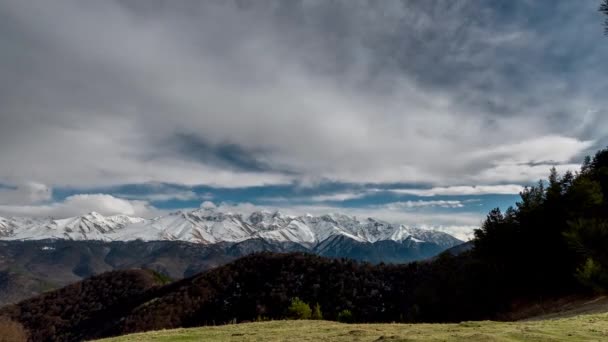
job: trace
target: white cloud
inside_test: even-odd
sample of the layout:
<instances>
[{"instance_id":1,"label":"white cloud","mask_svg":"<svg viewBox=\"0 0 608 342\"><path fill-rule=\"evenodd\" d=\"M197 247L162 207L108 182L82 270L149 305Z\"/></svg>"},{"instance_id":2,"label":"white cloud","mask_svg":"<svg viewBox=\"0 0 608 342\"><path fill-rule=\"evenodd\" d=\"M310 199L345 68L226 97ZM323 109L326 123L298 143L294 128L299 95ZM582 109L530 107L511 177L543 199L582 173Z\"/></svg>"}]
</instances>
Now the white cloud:
<instances>
[{"instance_id":1,"label":"white cloud","mask_svg":"<svg viewBox=\"0 0 608 342\"><path fill-rule=\"evenodd\" d=\"M44 184L33 182L28 182L19 185L13 188L0 188L0 205L5 204L29 204L38 203L50 200L52 197L52 189Z\"/></svg>"},{"instance_id":2,"label":"white cloud","mask_svg":"<svg viewBox=\"0 0 608 342\"><path fill-rule=\"evenodd\" d=\"M4 94L0 100L0 183L20 184L33 179L52 186L88 187L133 183L158 182L236 187L282 184L315 179L362 183L420 182L446 186L468 183L501 184L533 181L547 173L537 162L569 167L594 143L604 138L608 120L603 115L579 116L589 108L606 108L606 77L594 66L603 65L607 44L596 44L602 33L590 16L597 15L593 6L562 2L549 10L569 15L545 15L546 20L568 17L558 26L527 27L534 24L514 18L504 25L493 20L494 8L465 4L448 7L440 16L422 4L389 1L370 7L364 2L344 2L341 10L328 22L324 3L303 7L299 12L276 16L280 3L243 10L229 2L202 2L186 11L170 5L138 11L123 3L108 1L87 5L71 0L60 0L52 3L11 0L2 2L0 10L12 18L0 35L10 53L2 55L0 61ZM184 153L167 142L181 133L189 133L213 146L229 143L248 150L253 158L269 166L269 170L245 170L196 159L196 150ZM562 52L575 51L573 68L560 68ZM435 37L421 45L421 37ZM461 20L475 16L475 21Z\"/></svg>"},{"instance_id":3,"label":"white cloud","mask_svg":"<svg viewBox=\"0 0 608 342\"><path fill-rule=\"evenodd\" d=\"M457 200L419 200L413 201L408 201L393 202L384 205L391 210L408 209L427 208L431 207L452 208L460 208L464 207L464 202Z\"/></svg>"},{"instance_id":4,"label":"white cloud","mask_svg":"<svg viewBox=\"0 0 608 342\"><path fill-rule=\"evenodd\" d=\"M338 193L323 195L311 196L310 200L314 202L323 202L332 201L341 202L349 200L363 198L368 194L365 192L344 192L342 193Z\"/></svg>"},{"instance_id":5,"label":"white cloud","mask_svg":"<svg viewBox=\"0 0 608 342\"><path fill-rule=\"evenodd\" d=\"M209 200L214 198L213 194L206 192L208 193L199 194L191 190L168 190L161 192L156 193L138 194L117 194L114 196L123 198L144 200L154 202L160 202L174 200L183 201L200 200Z\"/></svg>"},{"instance_id":6,"label":"white cloud","mask_svg":"<svg viewBox=\"0 0 608 342\"><path fill-rule=\"evenodd\" d=\"M216 205L211 201L205 201L201 203L200 208L205 209L211 209L216 208Z\"/></svg>"},{"instance_id":7,"label":"white cloud","mask_svg":"<svg viewBox=\"0 0 608 342\"><path fill-rule=\"evenodd\" d=\"M291 196L287 197L283 196L261 197L257 199L264 202L277 203L307 202L342 202L354 199L364 198L368 195L374 191L370 191L366 190L364 191L358 191L348 192L348 191L336 193L325 194L306 196Z\"/></svg>"},{"instance_id":8,"label":"white cloud","mask_svg":"<svg viewBox=\"0 0 608 342\"><path fill-rule=\"evenodd\" d=\"M518 194L523 190L523 186L514 184L510 184L506 185L488 185L466 186L435 187L428 189L393 189L385 190L397 194L405 194L428 197L437 196L451 196L474 195L501 194ZM379 191L385 191L384 189Z\"/></svg>"},{"instance_id":9,"label":"white cloud","mask_svg":"<svg viewBox=\"0 0 608 342\"><path fill-rule=\"evenodd\" d=\"M137 216L148 217L157 216L161 211L149 205L146 201L130 200L121 199L107 194L78 194L67 197L62 201L45 204L31 205L0 205L0 215L5 216L46 217L64 218L81 215L94 211L104 215L110 215L123 214L131 216Z\"/></svg>"},{"instance_id":10,"label":"white cloud","mask_svg":"<svg viewBox=\"0 0 608 342\"><path fill-rule=\"evenodd\" d=\"M547 164L533 165L511 164L506 163L490 168L486 169L480 172L477 177L478 181L483 182L490 182L502 179L507 179L514 182L529 183L548 178L550 168L555 167L558 172L563 173L567 171L576 171L580 169L580 164Z\"/></svg>"},{"instance_id":11,"label":"white cloud","mask_svg":"<svg viewBox=\"0 0 608 342\"><path fill-rule=\"evenodd\" d=\"M594 143L592 140L582 141L575 138L563 136L548 135L548 136L535 137L527 140L509 144L505 144L493 147L476 152L472 155L476 158L492 160L497 160L501 163L505 162L514 164L537 163L552 164L550 163L561 164L566 163L584 151L592 147Z\"/></svg>"}]
</instances>

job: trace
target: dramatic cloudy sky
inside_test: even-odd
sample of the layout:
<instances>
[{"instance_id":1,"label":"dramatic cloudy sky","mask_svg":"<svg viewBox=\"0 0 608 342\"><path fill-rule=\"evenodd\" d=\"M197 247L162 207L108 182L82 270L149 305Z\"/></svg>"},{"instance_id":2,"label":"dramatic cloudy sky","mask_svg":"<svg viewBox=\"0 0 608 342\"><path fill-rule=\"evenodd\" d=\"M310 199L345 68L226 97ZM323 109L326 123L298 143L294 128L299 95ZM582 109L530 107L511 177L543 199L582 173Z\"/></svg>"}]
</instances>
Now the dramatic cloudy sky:
<instances>
[{"instance_id":1,"label":"dramatic cloudy sky","mask_svg":"<svg viewBox=\"0 0 608 342\"><path fill-rule=\"evenodd\" d=\"M597 0L528 1L391 1L278 1L138 1L2 0L0 8L0 215L41 216L69 216L91 211L149 216L180 208L193 208L208 200L235 212L274 207L292 213L341 211L360 216L375 216L412 225L430 226L465 234L478 225L489 208L514 204L521 187L543 178L554 164L559 170L576 169L583 156L607 144L608 39L604 38Z\"/></svg>"}]
</instances>

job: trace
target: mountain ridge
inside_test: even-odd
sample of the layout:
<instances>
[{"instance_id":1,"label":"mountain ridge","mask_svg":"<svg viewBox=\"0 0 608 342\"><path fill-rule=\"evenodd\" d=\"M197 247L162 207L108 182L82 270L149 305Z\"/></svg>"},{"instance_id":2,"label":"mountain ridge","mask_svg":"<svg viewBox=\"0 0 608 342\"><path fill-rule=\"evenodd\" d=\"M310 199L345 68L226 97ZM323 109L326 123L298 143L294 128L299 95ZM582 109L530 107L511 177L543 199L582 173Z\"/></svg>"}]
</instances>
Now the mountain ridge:
<instances>
[{"instance_id":1,"label":"mountain ridge","mask_svg":"<svg viewBox=\"0 0 608 342\"><path fill-rule=\"evenodd\" d=\"M222 212L212 208L203 208L190 211L179 211L151 219L121 215L106 216L93 212L80 216L61 219L42 218L0 217L0 240L32 240L55 239L83 240L122 241L140 240L147 241L184 241L205 244L212 244L222 242L240 242L251 239L261 239L273 242L290 242L297 243L311 249L333 236L345 236L354 241L372 243L388 240L398 242L409 241L434 243L442 247L449 248L463 242L448 234L437 231L396 224L373 218L359 219L355 217L335 213L316 216L308 214L300 216L285 215L279 212L255 211L248 215L229 212Z\"/></svg>"},{"instance_id":2,"label":"mountain ridge","mask_svg":"<svg viewBox=\"0 0 608 342\"><path fill-rule=\"evenodd\" d=\"M0 305L17 301L103 272L136 268L151 269L176 280L212 269L244 256L260 252L288 253L301 252L332 258L344 258L372 263L404 263L431 258L463 242L446 233L398 225L371 218L362 220L342 214L291 216L276 212L260 211L245 215L204 208L192 211L180 211L151 219L123 215L105 216L94 212L79 216L60 219L22 218L0 218L0 290Z\"/></svg>"}]
</instances>

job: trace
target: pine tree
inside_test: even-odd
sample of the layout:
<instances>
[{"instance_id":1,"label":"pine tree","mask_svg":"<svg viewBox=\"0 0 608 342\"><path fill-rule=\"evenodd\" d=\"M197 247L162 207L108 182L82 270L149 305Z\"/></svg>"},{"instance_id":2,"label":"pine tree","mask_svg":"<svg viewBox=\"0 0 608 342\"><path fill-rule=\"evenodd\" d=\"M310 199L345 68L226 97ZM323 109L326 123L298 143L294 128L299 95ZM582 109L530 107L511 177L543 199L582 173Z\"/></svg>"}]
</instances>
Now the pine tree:
<instances>
[{"instance_id":1,"label":"pine tree","mask_svg":"<svg viewBox=\"0 0 608 342\"><path fill-rule=\"evenodd\" d=\"M319 303L316 303L312 311L311 319L316 320L322 320L323 318L323 317L320 305Z\"/></svg>"}]
</instances>

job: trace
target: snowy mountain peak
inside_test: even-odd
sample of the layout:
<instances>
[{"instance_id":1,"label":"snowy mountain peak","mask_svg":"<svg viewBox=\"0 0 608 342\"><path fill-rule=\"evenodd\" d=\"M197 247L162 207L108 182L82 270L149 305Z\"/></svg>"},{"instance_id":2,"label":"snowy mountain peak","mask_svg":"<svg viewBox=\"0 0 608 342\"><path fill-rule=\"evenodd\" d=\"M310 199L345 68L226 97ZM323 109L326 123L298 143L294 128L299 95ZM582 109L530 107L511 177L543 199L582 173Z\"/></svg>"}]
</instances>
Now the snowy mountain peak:
<instances>
[{"instance_id":1,"label":"snowy mountain peak","mask_svg":"<svg viewBox=\"0 0 608 342\"><path fill-rule=\"evenodd\" d=\"M85 215L61 219L0 218L0 239L20 240L41 239L106 240L179 240L207 244L222 242L238 242L250 239L263 239L268 241L293 242L309 247L319 244L332 237L344 237L355 241L372 243L385 240L401 242L407 240L420 243L429 242L448 248L462 242L447 233L393 224L373 218L360 220L355 217L337 213L316 216L309 214L302 216L288 216L279 212L258 211L245 215L219 211L216 207L207 206L191 211L179 211L150 220L142 218L123 215L105 216L96 212L91 212Z\"/></svg>"}]
</instances>

